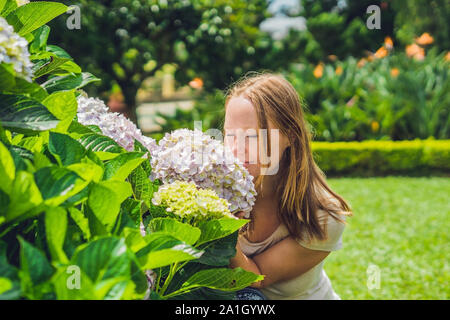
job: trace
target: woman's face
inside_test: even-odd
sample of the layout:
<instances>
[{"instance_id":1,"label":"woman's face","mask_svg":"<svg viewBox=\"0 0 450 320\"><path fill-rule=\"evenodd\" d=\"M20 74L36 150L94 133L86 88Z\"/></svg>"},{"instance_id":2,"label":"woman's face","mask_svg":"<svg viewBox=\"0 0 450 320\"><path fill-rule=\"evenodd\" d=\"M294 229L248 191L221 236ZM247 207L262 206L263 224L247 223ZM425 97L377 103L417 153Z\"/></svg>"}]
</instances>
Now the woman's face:
<instances>
[{"instance_id":1,"label":"woman's face","mask_svg":"<svg viewBox=\"0 0 450 320\"><path fill-rule=\"evenodd\" d=\"M226 110L224 128L224 144L230 148L238 159L243 162L250 174L255 178L259 176L261 167L259 153L259 137L257 115L256 110L251 102L244 97L238 96L230 99L227 106ZM274 135L271 136L271 141L274 149L277 144L280 156L288 144L287 138L279 132L279 141L273 140ZM267 135L271 134L271 130L276 130L269 119L268 122L269 129ZM278 163L279 159L275 161Z\"/></svg>"}]
</instances>

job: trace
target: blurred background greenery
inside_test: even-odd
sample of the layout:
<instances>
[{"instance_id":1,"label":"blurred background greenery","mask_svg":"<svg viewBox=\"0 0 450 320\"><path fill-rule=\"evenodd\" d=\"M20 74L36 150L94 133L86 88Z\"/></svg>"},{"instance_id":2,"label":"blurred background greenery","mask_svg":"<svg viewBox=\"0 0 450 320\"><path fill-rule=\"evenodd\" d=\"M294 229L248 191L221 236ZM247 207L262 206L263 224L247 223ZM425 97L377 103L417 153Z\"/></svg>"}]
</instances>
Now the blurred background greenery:
<instances>
[{"instance_id":1,"label":"blurred background greenery","mask_svg":"<svg viewBox=\"0 0 450 320\"><path fill-rule=\"evenodd\" d=\"M65 16L52 21L49 43L57 43L69 52L82 68L101 78L103 82L88 87L88 94L102 97L113 111L122 112L138 124L145 134L158 139L166 132L180 128L194 128L194 121L202 121L202 129L222 128L224 115L224 91L248 71L270 71L282 73L295 87L303 101L307 119L316 141L313 145L318 163L328 176L353 176L420 175L424 177L330 178L331 186L351 203L355 213L344 241L344 250L331 256L325 267L338 293L345 299L449 299L448 237L450 209L448 204L450 167L450 2L446 0L227 0L77 0L63 3L79 5L81 13L81 30L67 30ZM368 290L366 270L371 263L381 268L381 289ZM371 5L377 5L380 15L380 29L369 29L366 24L370 16L366 9ZM415 140L410 143L394 144L401 140Z\"/></svg>"}]
</instances>

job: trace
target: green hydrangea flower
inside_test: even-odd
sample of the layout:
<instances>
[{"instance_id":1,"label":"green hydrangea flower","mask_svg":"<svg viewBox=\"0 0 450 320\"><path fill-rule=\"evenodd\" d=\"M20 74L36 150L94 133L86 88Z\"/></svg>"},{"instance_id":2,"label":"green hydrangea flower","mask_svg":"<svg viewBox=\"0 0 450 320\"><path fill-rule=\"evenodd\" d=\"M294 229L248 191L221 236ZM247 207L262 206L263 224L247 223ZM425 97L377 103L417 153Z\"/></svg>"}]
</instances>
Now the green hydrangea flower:
<instances>
[{"instance_id":1,"label":"green hydrangea flower","mask_svg":"<svg viewBox=\"0 0 450 320\"><path fill-rule=\"evenodd\" d=\"M226 217L238 219L230 213L228 201L219 197L213 189L198 189L194 182L187 182L178 180L168 184L164 184L159 187L158 191L153 194L152 202L154 205L166 207L166 211L171 213L177 218L185 222L195 224L201 221L216 219Z\"/></svg>"}]
</instances>

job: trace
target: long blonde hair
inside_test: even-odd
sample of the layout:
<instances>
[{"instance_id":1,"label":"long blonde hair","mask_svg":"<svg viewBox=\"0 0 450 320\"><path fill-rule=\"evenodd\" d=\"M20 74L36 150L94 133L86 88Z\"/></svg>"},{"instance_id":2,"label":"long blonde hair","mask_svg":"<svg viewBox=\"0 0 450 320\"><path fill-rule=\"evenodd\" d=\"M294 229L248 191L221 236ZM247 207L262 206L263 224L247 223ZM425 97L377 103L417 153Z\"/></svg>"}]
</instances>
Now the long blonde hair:
<instances>
[{"instance_id":1,"label":"long blonde hair","mask_svg":"<svg viewBox=\"0 0 450 320\"><path fill-rule=\"evenodd\" d=\"M308 129L299 96L291 84L280 74L252 72L247 74L231 86L226 93L225 110L230 98L241 96L249 100L256 109L259 129L268 129L268 119L285 136L289 139L290 145L285 150L280 159L278 175L279 179L276 184L276 196L279 201L279 209L277 213L280 220L288 229L291 236L300 240L304 239L303 233L306 231L310 238L322 240L327 238L326 226L321 224L317 215L318 210L324 210L341 223L347 223L338 217L340 215L351 216L352 212L346 201L329 187L325 179L325 175L315 162L313 156L311 148L311 134ZM256 190L262 190L264 175L259 175L255 182ZM270 135L268 135L266 155L271 149ZM330 201L330 197L320 196L325 189L335 201Z\"/></svg>"}]
</instances>

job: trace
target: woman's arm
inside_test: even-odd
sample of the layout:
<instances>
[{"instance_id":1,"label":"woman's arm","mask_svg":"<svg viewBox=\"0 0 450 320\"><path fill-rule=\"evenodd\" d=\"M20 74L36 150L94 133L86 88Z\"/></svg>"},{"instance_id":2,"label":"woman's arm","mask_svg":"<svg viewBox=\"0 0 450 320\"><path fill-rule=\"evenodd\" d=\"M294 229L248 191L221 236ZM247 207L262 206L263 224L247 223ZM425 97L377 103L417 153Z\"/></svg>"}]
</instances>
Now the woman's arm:
<instances>
[{"instance_id":1,"label":"woman's arm","mask_svg":"<svg viewBox=\"0 0 450 320\"><path fill-rule=\"evenodd\" d=\"M235 257L230 260L230 268L240 267L248 271L265 276L264 280L255 283L250 286L257 288L264 288L275 282L284 281L297 277L306 272L319 263L329 255L329 251L314 250L308 249L302 246L291 237L287 237L268 249L250 259L244 255L240 248L238 243L236 247L237 252Z\"/></svg>"}]
</instances>

